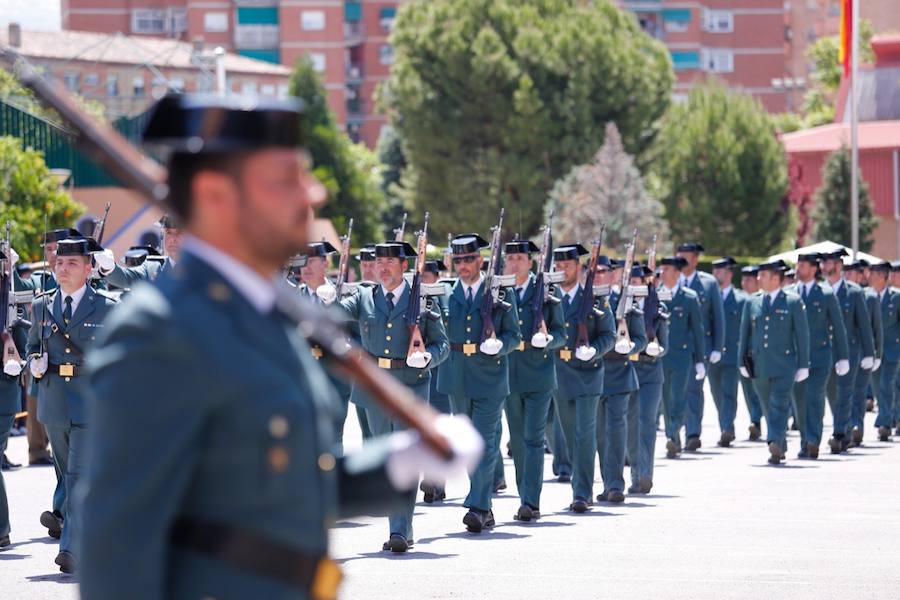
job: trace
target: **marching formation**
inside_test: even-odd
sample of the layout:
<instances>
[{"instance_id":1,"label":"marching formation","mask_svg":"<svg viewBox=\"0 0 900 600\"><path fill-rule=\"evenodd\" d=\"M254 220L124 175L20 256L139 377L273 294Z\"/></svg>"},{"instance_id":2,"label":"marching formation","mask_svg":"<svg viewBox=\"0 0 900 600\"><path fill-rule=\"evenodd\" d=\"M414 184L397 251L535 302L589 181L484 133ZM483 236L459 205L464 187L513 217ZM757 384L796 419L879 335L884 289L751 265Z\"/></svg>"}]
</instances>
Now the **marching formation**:
<instances>
[{"instance_id":1,"label":"marching formation","mask_svg":"<svg viewBox=\"0 0 900 600\"><path fill-rule=\"evenodd\" d=\"M834 417L827 449L839 454L863 442L868 389L877 401L877 438L888 441L900 419L897 391L900 341L900 264L844 263L845 252L800 255L791 283L783 260L742 267L730 256L714 261L711 274L697 270L703 245L682 242L673 256L658 257L656 236L646 240L646 260L639 261L639 231L626 247L604 252L602 236L554 245L551 220L538 240L502 240L504 212L486 237L473 233L451 236L441 258L428 259L428 213L412 244L405 240L405 220L392 240L367 245L351 257L352 220L340 247L305 238L310 209L321 203L320 190L299 153L302 113L289 102L237 107L234 100L185 97L163 99L149 122L144 141L168 147L169 214L160 223L165 251L136 246L120 261L102 245L102 221L90 236L70 228L45 232L46 272L20 276L8 232L3 248L4 353L0 403L0 453L4 448L27 381L36 400L36 427L46 427L58 481L49 509L36 517L60 543L56 562L64 573L78 572L84 598L113 598L124 585L140 584L132 597L332 597L341 573L327 557L327 524L335 518L380 510L389 517L384 551L407 552L414 544L413 515L418 487L428 504L444 500L446 478L465 468L470 484L461 523L475 535L495 526L491 497L505 486L501 446L502 416L506 416L520 506L512 518L526 523L540 518L545 452L552 451L554 476L571 484L571 512L586 513L597 502L616 503L653 490L658 428L663 417L667 460L701 449L705 380L709 378L723 449L734 443L739 384L751 415L750 440L765 440L771 465L786 461L789 421L800 433L799 459L817 460L823 440L826 397ZM405 388L435 409L436 443L415 415L386 405L365 364L388 375L393 396ZM351 402L365 438L362 451L343 455L342 435ZM6 496L0 477L0 548L11 544ZM339 253L337 277L329 277L330 262ZM121 427L139 414L140 427ZM603 486L595 488L595 463Z\"/></svg>"}]
</instances>

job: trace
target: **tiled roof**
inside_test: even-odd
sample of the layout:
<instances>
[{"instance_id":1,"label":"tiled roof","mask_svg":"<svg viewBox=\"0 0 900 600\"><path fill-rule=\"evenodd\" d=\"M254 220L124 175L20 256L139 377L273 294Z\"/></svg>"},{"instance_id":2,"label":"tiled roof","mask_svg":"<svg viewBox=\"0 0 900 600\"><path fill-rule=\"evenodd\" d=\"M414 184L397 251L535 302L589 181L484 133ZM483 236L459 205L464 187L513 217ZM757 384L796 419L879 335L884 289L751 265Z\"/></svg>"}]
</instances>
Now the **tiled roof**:
<instances>
[{"instance_id":1,"label":"tiled roof","mask_svg":"<svg viewBox=\"0 0 900 600\"><path fill-rule=\"evenodd\" d=\"M170 39L76 31L22 31L19 52L26 57L37 59L71 60L134 65L149 64L159 68L182 69L197 69L192 43ZM226 71L230 72L254 74L289 75L290 71L287 67L253 59L227 52L224 59ZM0 30L0 44L8 45L8 30L4 28ZM213 48L205 48L204 57L211 57Z\"/></svg>"},{"instance_id":2,"label":"tiled roof","mask_svg":"<svg viewBox=\"0 0 900 600\"><path fill-rule=\"evenodd\" d=\"M782 136L784 147L788 153L804 153L831 152L838 149L843 143L849 147L850 141L850 125L843 123L836 123L794 132ZM863 150L885 149L900 148L900 119L891 121L872 121L859 123L859 147Z\"/></svg>"}]
</instances>

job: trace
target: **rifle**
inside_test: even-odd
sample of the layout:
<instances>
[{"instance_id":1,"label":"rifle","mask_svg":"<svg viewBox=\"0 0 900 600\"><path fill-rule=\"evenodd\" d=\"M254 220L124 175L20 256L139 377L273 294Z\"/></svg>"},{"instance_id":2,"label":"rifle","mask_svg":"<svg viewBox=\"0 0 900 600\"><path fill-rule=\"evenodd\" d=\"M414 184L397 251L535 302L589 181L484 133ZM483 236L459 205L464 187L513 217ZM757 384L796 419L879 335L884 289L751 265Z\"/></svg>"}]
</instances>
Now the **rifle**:
<instances>
[{"instance_id":1,"label":"rifle","mask_svg":"<svg viewBox=\"0 0 900 600\"><path fill-rule=\"evenodd\" d=\"M620 285L621 294L616 311L617 329L617 338L616 347L619 348L623 342L630 345L631 341L626 318L627 314L631 306L634 293L630 285L630 276L634 261L634 256L637 234L637 229L634 229L632 239L626 250L626 257L621 278Z\"/></svg>"},{"instance_id":2,"label":"rifle","mask_svg":"<svg viewBox=\"0 0 900 600\"><path fill-rule=\"evenodd\" d=\"M647 265L650 272L647 285L648 291L644 304L644 319L646 332L648 341L656 341L656 330L659 317L659 297L655 283L657 235L654 233L647 255Z\"/></svg>"},{"instance_id":3,"label":"rifle","mask_svg":"<svg viewBox=\"0 0 900 600\"><path fill-rule=\"evenodd\" d=\"M584 346L589 346L590 342L587 326L588 319L595 309L594 305L595 301L594 281L599 257L602 240L605 229L605 224L602 224L599 237L592 242L591 256L588 263L588 267L579 309L576 315L576 325L577 329L576 342L576 348Z\"/></svg>"},{"instance_id":4,"label":"rifle","mask_svg":"<svg viewBox=\"0 0 900 600\"><path fill-rule=\"evenodd\" d=\"M350 218L348 226L347 234L341 238L341 250L336 287L338 298L348 295L355 290L355 286L351 286L347 282L349 274L350 256L350 248L353 223L353 218Z\"/></svg>"},{"instance_id":5,"label":"rifle","mask_svg":"<svg viewBox=\"0 0 900 600\"><path fill-rule=\"evenodd\" d=\"M0 244L0 254L2 254L2 270L0 290L0 302L3 306L2 314L0 314L0 335L3 345L3 356L2 361L4 365L12 359L21 364L22 360L14 341L12 327L20 321L14 288L13 262L11 255L11 222L6 220L5 229L5 237Z\"/></svg>"},{"instance_id":6,"label":"rifle","mask_svg":"<svg viewBox=\"0 0 900 600\"><path fill-rule=\"evenodd\" d=\"M93 231L92 236L97 243L102 245L102 241L104 236L106 224L111 206L111 202L107 202L104 213L103 218L96 222Z\"/></svg>"},{"instance_id":7,"label":"rifle","mask_svg":"<svg viewBox=\"0 0 900 600\"><path fill-rule=\"evenodd\" d=\"M330 314L296 295L285 282L278 292L276 304L284 314L295 322L299 333L326 351L332 366L341 375L353 379L388 413L410 428L416 430L428 447L449 460L454 455L449 442L435 427L436 411L425 404L405 386L389 374L385 373L355 344L348 344L340 325ZM54 109L71 128L76 145L122 183L145 196L147 200L165 210L169 210L165 203L168 194L167 169L142 154L110 126L98 123L73 101L67 92L42 77L32 68L23 62L12 49L1 49L0 58L16 66L17 78L45 103Z\"/></svg>"},{"instance_id":8,"label":"rifle","mask_svg":"<svg viewBox=\"0 0 900 600\"><path fill-rule=\"evenodd\" d=\"M452 255L452 247L451 242L453 238L452 234L448 232L447 237L447 245L442 252L444 264L447 270L446 273L446 277L448 278L452 277L453 270Z\"/></svg>"},{"instance_id":9,"label":"rifle","mask_svg":"<svg viewBox=\"0 0 900 600\"><path fill-rule=\"evenodd\" d=\"M404 238L407 219L407 213L404 213L402 219L400 227L393 230L395 235L395 241L402 242Z\"/></svg>"},{"instance_id":10,"label":"rifle","mask_svg":"<svg viewBox=\"0 0 900 600\"><path fill-rule=\"evenodd\" d=\"M427 255L427 232L429 221L429 213L426 211L422 230L416 233L417 237L417 254L413 277L409 293L409 299L405 319L410 335L410 339L407 356L411 355L416 352L424 352L425 345L419 325L420 321L422 304L422 276L424 272Z\"/></svg>"},{"instance_id":11,"label":"rifle","mask_svg":"<svg viewBox=\"0 0 900 600\"><path fill-rule=\"evenodd\" d=\"M482 323L481 342L497 337L493 322L493 313L494 307L502 303L503 298L499 289L503 286L514 285L515 275L501 276L501 263L500 259L501 245L501 236L505 209L501 208L498 224L492 228L492 238L490 248L490 257L487 271L484 278L480 311Z\"/></svg>"},{"instance_id":12,"label":"rifle","mask_svg":"<svg viewBox=\"0 0 900 600\"><path fill-rule=\"evenodd\" d=\"M535 291L531 308L533 319L533 324L531 333L532 337L538 333L548 334L543 312L543 308L551 298L549 283L560 283L562 273L552 272L553 251L552 236L552 223L553 215L552 211L544 230L537 272L535 278Z\"/></svg>"}]
</instances>

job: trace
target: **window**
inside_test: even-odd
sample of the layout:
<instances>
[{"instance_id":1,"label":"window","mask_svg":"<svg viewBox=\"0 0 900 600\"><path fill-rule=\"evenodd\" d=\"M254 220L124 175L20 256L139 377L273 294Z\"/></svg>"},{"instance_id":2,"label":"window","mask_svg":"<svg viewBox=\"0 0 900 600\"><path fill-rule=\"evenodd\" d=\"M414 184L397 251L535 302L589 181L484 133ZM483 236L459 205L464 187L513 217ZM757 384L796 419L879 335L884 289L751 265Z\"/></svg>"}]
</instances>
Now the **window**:
<instances>
[{"instance_id":1,"label":"window","mask_svg":"<svg viewBox=\"0 0 900 600\"><path fill-rule=\"evenodd\" d=\"M383 33L390 33L393 28L394 21L396 14L396 8L390 7L385 7L380 9L379 14L379 23Z\"/></svg>"},{"instance_id":2,"label":"window","mask_svg":"<svg viewBox=\"0 0 900 600\"><path fill-rule=\"evenodd\" d=\"M207 32L226 32L228 29L228 14L224 12L209 12L204 15L204 30Z\"/></svg>"},{"instance_id":3,"label":"window","mask_svg":"<svg viewBox=\"0 0 900 600\"><path fill-rule=\"evenodd\" d=\"M324 11L301 11L301 29L304 31L321 31L325 29L325 23L326 23Z\"/></svg>"},{"instance_id":4,"label":"window","mask_svg":"<svg viewBox=\"0 0 900 600\"><path fill-rule=\"evenodd\" d=\"M728 73L733 72L734 68L733 59L733 51L729 49L703 49L703 70L716 73Z\"/></svg>"},{"instance_id":5,"label":"window","mask_svg":"<svg viewBox=\"0 0 900 600\"><path fill-rule=\"evenodd\" d=\"M671 56L674 68L677 71L699 69L700 67L700 57L698 52L694 51L671 51Z\"/></svg>"},{"instance_id":6,"label":"window","mask_svg":"<svg viewBox=\"0 0 900 600\"><path fill-rule=\"evenodd\" d=\"M143 76L138 76L133 78L133 97L143 97L145 94L145 84Z\"/></svg>"},{"instance_id":7,"label":"window","mask_svg":"<svg viewBox=\"0 0 900 600\"><path fill-rule=\"evenodd\" d=\"M326 68L326 56L324 53L312 52L307 54L309 58L315 71L319 73L323 73Z\"/></svg>"},{"instance_id":8,"label":"window","mask_svg":"<svg viewBox=\"0 0 900 600\"><path fill-rule=\"evenodd\" d=\"M134 9L132 13L132 31L135 33L162 33L166 31L166 11L153 9Z\"/></svg>"},{"instance_id":9,"label":"window","mask_svg":"<svg viewBox=\"0 0 900 600\"><path fill-rule=\"evenodd\" d=\"M85 75L84 80L84 85L89 88L96 88L100 84L99 76L95 73L90 73Z\"/></svg>"},{"instance_id":10,"label":"window","mask_svg":"<svg viewBox=\"0 0 900 600\"><path fill-rule=\"evenodd\" d=\"M79 91L80 85L80 76L78 73L70 72L66 72L63 77L66 88L70 91Z\"/></svg>"},{"instance_id":11,"label":"window","mask_svg":"<svg viewBox=\"0 0 900 600\"><path fill-rule=\"evenodd\" d=\"M289 88L288 84L278 84L277 89L277 98L287 98L289 94Z\"/></svg>"},{"instance_id":12,"label":"window","mask_svg":"<svg viewBox=\"0 0 900 600\"><path fill-rule=\"evenodd\" d=\"M689 25L689 21L664 21L664 28L666 32L673 33L684 33L688 31Z\"/></svg>"},{"instance_id":13,"label":"window","mask_svg":"<svg viewBox=\"0 0 900 600\"><path fill-rule=\"evenodd\" d=\"M704 14L704 25L706 31L714 33L728 33L733 32L733 14L731 11L715 10L707 10Z\"/></svg>"},{"instance_id":14,"label":"window","mask_svg":"<svg viewBox=\"0 0 900 600\"><path fill-rule=\"evenodd\" d=\"M118 79L117 75L108 75L106 83L106 95L110 97L116 97L119 95L118 88Z\"/></svg>"},{"instance_id":15,"label":"window","mask_svg":"<svg viewBox=\"0 0 900 600\"><path fill-rule=\"evenodd\" d=\"M379 47L379 63L383 65L389 65L393 64L394 60L394 50L393 46L389 45L383 45Z\"/></svg>"},{"instance_id":16,"label":"window","mask_svg":"<svg viewBox=\"0 0 900 600\"><path fill-rule=\"evenodd\" d=\"M275 85L271 84L262 84L260 87L260 91L261 95L270 97L275 96L276 90Z\"/></svg>"},{"instance_id":17,"label":"window","mask_svg":"<svg viewBox=\"0 0 900 600\"><path fill-rule=\"evenodd\" d=\"M256 82L246 81L241 83L241 94L248 95L256 95L258 87Z\"/></svg>"},{"instance_id":18,"label":"window","mask_svg":"<svg viewBox=\"0 0 900 600\"><path fill-rule=\"evenodd\" d=\"M837 0L830 0L828 8L828 16L833 17L839 17L841 13L840 2Z\"/></svg>"},{"instance_id":19,"label":"window","mask_svg":"<svg viewBox=\"0 0 900 600\"><path fill-rule=\"evenodd\" d=\"M175 33L184 33L187 29L187 8L168 8L168 31Z\"/></svg>"}]
</instances>

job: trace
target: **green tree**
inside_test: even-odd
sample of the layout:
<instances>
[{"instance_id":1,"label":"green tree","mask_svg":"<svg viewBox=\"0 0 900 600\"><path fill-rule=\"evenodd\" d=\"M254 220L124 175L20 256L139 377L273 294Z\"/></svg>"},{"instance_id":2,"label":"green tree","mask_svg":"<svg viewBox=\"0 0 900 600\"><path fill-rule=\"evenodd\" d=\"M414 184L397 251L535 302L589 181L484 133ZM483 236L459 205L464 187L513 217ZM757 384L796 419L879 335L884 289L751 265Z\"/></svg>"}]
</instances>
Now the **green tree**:
<instances>
[{"instance_id":1,"label":"green tree","mask_svg":"<svg viewBox=\"0 0 900 600\"><path fill-rule=\"evenodd\" d=\"M576 167L553 187L546 210L555 212L555 233L558 239L587 241L597 237L602 222L606 224L605 246L620 252L631 239L633 229L637 227L643 239L657 233L662 244L667 237L668 226L663 216L664 209L661 204L650 196L645 189L641 175L632 158L624 149L620 135L614 123L608 123L603 145L590 163Z\"/></svg>"},{"instance_id":2,"label":"green tree","mask_svg":"<svg viewBox=\"0 0 900 600\"><path fill-rule=\"evenodd\" d=\"M31 113L57 123L62 121L54 109L45 108L30 90L22 86L14 76L7 70L0 68L0 99L14 104L18 107ZM88 100L77 94L71 94L76 102L92 116L99 121L105 121L105 108L102 103L92 100Z\"/></svg>"},{"instance_id":3,"label":"green tree","mask_svg":"<svg viewBox=\"0 0 900 600\"><path fill-rule=\"evenodd\" d=\"M851 185L850 150L845 146L829 155L822 171L822 185L814 194L815 205L814 216L816 241L828 240L848 246L851 244ZM867 253L874 245L873 235L878 225L878 219L874 214L867 183L859 176L859 249Z\"/></svg>"},{"instance_id":4,"label":"green tree","mask_svg":"<svg viewBox=\"0 0 900 600\"><path fill-rule=\"evenodd\" d=\"M380 186L381 180L380 168L375 154L360 144L353 144L340 128L334 115L328 106L326 91L309 58L305 56L299 60L292 73L289 84L290 93L303 101L305 108L302 133L313 160L315 175L328 189L330 201L320 212L320 216L331 219L340 234L344 233L350 217L354 219L354 242L379 241L381 215L387 204Z\"/></svg>"},{"instance_id":5,"label":"green tree","mask_svg":"<svg viewBox=\"0 0 900 600\"><path fill-rule=\"evenodd\" d=\"M382 223L385 239L390 239L393 234L393 229L401 222L403 213L407 212L403 194L404 190L403 175L407 163L402 146L402 140L394 127L387 125L382 128L377 145L376 150L381 166L382 181L381 188L386 197L387 207L384 213Z\"/></svg>"},{"instance_id":6,"label":"green tree","mask_svg":"<svg viewBox=\"0 0 900 600\"><path fill-rule=\"evenodd\" d=\"M586 163L603 141L603 126L610 121L617 123L628 151L639 155L651 143L657 131L657 121L668 107L674 75L666 46L643 33L632 15L617 8L610 0L415 0L401 6L391 39L396 57L388 82L379 89L379 99L403 139L409 165L404 192L411 208L431 211L435 233L485 231L501 206L507 208L509 228L527 236L537 231L541 221L543 205L554 182L578 164Z\"/></svg>"},{"instance_id":7,"label":"green tree","mask_svg":"<svg viewBox=\"0 0 900 600\"><path fill-rule=\"evenodd\" d=\"M0 229L8 220L12 222L11 235L12 246L19 252L22 261L32 261L42 259L41 241L46 210L48 224L51 229L71 226L83 212L83 207L72 199L66 192L61 190L52 177L41 153L32 149L23 149L20 139L4 135L0 140L0 214Z\"/></svg>"},{"instance_id":8,"label":"green tree","mask_svg":"<svg viewBox=\"0 0 900 600\"><path fill-rule=\"evenodd\" d=\"M783 247L791 230L790 208L786 197L787 185L786 158L770 117L756 100L747 95L730 92L719 82L713 81L693 89L685 103L673 105L664 120L655 150L656 195L662 201L675 241L690 240L702 241L710 253L728 253L734 255L760 255L772 253Z\"/></svg>"}]
</instances>

